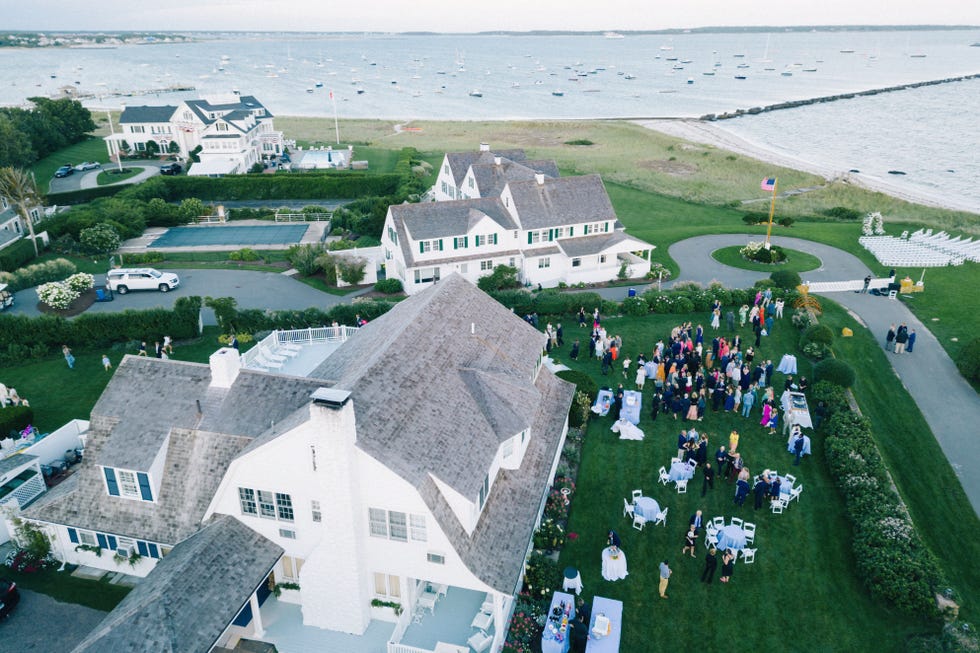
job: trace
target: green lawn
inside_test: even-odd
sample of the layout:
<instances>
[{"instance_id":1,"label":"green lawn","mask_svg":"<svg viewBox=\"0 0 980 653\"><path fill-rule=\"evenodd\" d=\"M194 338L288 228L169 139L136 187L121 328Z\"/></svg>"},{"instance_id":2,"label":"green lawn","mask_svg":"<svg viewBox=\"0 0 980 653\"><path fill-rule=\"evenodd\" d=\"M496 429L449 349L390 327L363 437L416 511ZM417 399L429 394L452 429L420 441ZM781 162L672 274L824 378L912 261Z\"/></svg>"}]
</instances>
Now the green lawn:
<instances>
[{"instance_id":1,"label":"green lawn","mask_svg":"<svg viewBox=\"0 0 980 653\"><path fill-rule=\"evenodd\" d=\"M87 140L68 147L58 152L38 161L28 169L35 174L39 192L47 193L49 183L57 169L64 165L76 165L84 161L96 161L105 164L109 161L105 141L98 137L93 137Z\"/></svg>"},{"instance_id":2,"label":"green lawn","mask_svg":"<svg viewBox=\"0 0 980 653\"><path fill-rule=\"evenodd\" d=\"M110 185L124 181L143 172L143 167L131 167L133 168L124 167L121 173L117 168L109 167L98 174L97 182L98 186Z\"/></svg>"},{"instance_id":3,"label":"green lawn","mask_svg":"<svg viewBox=\"0 0 980 653\"><path fill-rule=\"evenodd\" d=\"M98 581L72 577L69 573L50 569L32 573L21 573L4 568L3 576L17 583L19 588L30 590L48 595L61 602L77 604L103 611L110 611L129 593L130 588L110 583L106 580ZM43 624L38 624L38 628L43 628ZM85 633L79 633L80 638Z\"/></svg>"},{"instance_id":4,"label":"green lawn","mask_svg":"<svg viewBox=\"0 0 980 653\"><path fill-rule=\"evenodd\" d=\"M806 490L782 516L752 509L751 497L743 509L733 506L734 486L721 482L702 499L700 473L685 496L657 483L657 469L676 454L676 433L690 425L662 413L655 422L648 417L651 382L647 382L641 427L647 435L643 442L620 441L609 430L612 418L595 418L588 428L568 529L580 535L561 552L560 566L572 565L581 570L587 599L597 595L623 600L626 606L623 651L662 651L666 642L695 641L710 651L731 648L731 628L703 629L703 613L737 615L737 635L740 649L784 647L790 623L794 651L870 650L901 651L906 636L928 630L929 626L877 606L857 576L850 544L851 527L823 456L819 436L814 438L814 454L795 469L783 435L768 436L761 425L758 403L750 419L710 410L697 430L708 433L711 455L735 427L741 434L739 448L753 474L767 467L795 474ZM961 615L976 618L976 590L980 585L975 566L977 518L960 488L950 491L932 479L949 477L953 472L908 395L895 380L873 339L840 309L828 308L828 323L836 329L846 323L859 335L841 344L840 354L859 368L858 399L875 425L875 434L888 460L897 483L908 501L918 527L942 561L951 583L964 597ZM705 547L699 543L697 560L680 556L687 519L698 508L707 516L740 516L757 524L757 562L750 566L737 564L731 585L699 583ZM634 359L682 320L707 323L706 315L676 316L651 315L645 318L612 318L603 321L609 331L624 337L624 352ZM648 526L640 533L622 515L622 500L638 487L670 509L666 528ZM600 577L600 554L609 527L621 534L631 573L625 581L607 582ZM798 335L786 319L778 323L773 336L764 340L760 354L775 360L795 348ZM633 386L633 378L602 377L594 360L569 361L558 354L560 361L594 376L600 384ZM657 563L667 557L674 571L666 602L656 598ZM586 330L569 329L565 340L586 339ZM800 373L809 374L809 364L800 356ZM776 374L776 387L782 389L783 375Z\"/></svg>"},{"instance_id":5,"label":"green lawn","mask_svg":"<svg viewBox=\"0 0 980 653\"><path fill-rule=\"evenodd\" d=\"M770 272L781 270L796 272L805 272L819 268L821 264L820 259L804 252L786 248L781 248L787 257L786 261L776 265L756 262L745 259L740 253L741 246L731 246L716 250L711 253L712 258L722 263L733 267L755 271Z\"/></svg>"}]
</instances>

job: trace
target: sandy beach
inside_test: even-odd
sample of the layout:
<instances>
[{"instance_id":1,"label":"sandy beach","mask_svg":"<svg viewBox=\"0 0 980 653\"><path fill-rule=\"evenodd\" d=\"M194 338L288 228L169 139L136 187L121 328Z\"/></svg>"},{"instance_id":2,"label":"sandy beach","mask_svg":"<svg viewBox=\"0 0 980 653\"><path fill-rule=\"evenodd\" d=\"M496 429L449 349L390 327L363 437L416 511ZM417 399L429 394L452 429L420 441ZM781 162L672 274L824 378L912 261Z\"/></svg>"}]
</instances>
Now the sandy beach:
<instances>
[{"instance_id":1,"label":"sandy beach","mask_svg":"<svg viewBox=\"0 0 980 653\"><path fill-rule=\"evenodd\" d=\"M912 203L980 214L980 207L956 202L939 194L905 188L880 178L823 165L795 156L775 151L769 147L743 138L730 132L716 122L708 122L695 119L653 119L635 121L640 125L667 135L698 143L709 145L779 166L816 174L828 180L840 179L847 183L870 190L883 193Z\"/></svg>"}]
</instances>

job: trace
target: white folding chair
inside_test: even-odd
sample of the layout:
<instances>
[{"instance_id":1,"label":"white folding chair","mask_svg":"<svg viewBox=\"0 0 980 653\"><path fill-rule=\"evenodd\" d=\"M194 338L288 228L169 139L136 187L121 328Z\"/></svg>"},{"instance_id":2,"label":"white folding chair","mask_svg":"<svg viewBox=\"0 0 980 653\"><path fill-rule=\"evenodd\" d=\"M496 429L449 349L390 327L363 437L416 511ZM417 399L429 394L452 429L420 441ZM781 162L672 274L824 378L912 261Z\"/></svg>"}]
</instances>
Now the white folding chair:
<instances>
[{"instance_id":1,"label":"white folding chair","mask_svg":"<svg viewBox=\"0 0 980 653\"><path fill-rule=\"evenodd\" d=\"M752 549L746 548L742 550L742 559L743 563L748 564L754 563L755 554L758 549Z\"/></svg>"},{"instance_id":2,"label":"white folding chair","mask_svg":"<svg viewBox=\"0 0 980 653\"><path fill-rule=\"evenodd\" d=\"M721 530L725 525L725 521L723 516L717 516L712 519L713 526L717 530Z\"/></svg>"},{"instance_id":3,"label":"white folding chair","mask_svg":"<svg viewBox=\"0 0 980 653\"><path fill-rule=\"evenodd\" d=\"M682 494L687 493L688 480L678 480L676 483L676 489L678 494Z\"/></svg>"},{"instance_id":4,"label":"white folding chair","mask_svg":"<svg viewBox=\"0 0 980 653\"><path fill-rule=\"evenodd\" d=\"M623 499L624 503L623 516L626 517L626 516L633 517L635 508L626 498Z\"/></svg>"},{"instance_id":5,"label":"white folding chair","mask_svg":"<svg viewBox=\"0 0 980 653\"><path fill-rule=\"evenodd\" d=\"M733 517L731 519L731 524L737 526L741 528L743 527L744 522L743 518Z\"/></svg>"},{"instance_id":6,"label":"white folding chair","mask_svg":"<svg viewBox=\"0 0 980 653\"><path fill-rule=\"evenodd\" d=\"M632 491L632 498L634 501L639 498L643 496L643 493L641 489L636 489Z\"/></svg>"},{"instance_id":7,"label":"white folding chair","mask_svg":"<svg viewBox=\"0 0 980 653\"><path fill-rule=\"evenodd\" d=\"M638 514L634 514L633 519L633 528L642 531L645 524L646 524L647 520L646 518Z\"/></svg>"},{"instance_id":8,"label":"white folding chair","mask_svg":"<svg viewBox=\"0 0 980 653\"><path fill-rule=\"evenodd\" d=\"M771 502L771 510L773 514L782 514L784 509L786 505L785 501L781 499L777 499Z\"/></svg>"},{"instance_id":9,"label":"white folding chair","mask_svg":"<svg viewBox=\"0 0 980 653\"><path fill-rule=\"evenodd\" d=\"M665 508L656 516L654 524L657 525L661 525L666 526L666 519L669 508Z\"/></svg>"},{"instance_id":10,"label":"white folding chair","mask_svg":"<svg viewBox=\"0 0 980 653\"><path fill-rule=\"evenodd\" d=\"M778 471L774 470L771 470L771 476L774 477L779 476L779 475Z\"/></svg>"},{"instance_id":11,"label":"white folding chair","mask_svg":"<svg viewBox=\"0 0 980 653\"><path fill-rule=\"evenodd\" d=\"M681 458L677 457L672 457L671 459L671 463L672 465L675 463L681 462Z\"/></svg>"},{"instance_id":12,"label":"white folding chair","mask_svg":"<svg viewBox=\"0 0 980 653\"><path fill-rule=\"evenodd\" d=\"M743 527L744 532L746 537L746 542L749 544L753 544L756 531L756 523L745 523Z\"/></svg>"},{"instance_id":13,"label":"white folding chair","mask_svg":"<svg viewBox=\"0 0 980 653\"><path fill-rule=\"evenodd\" d=\"M791 489L789 502L794 500L798 500L803 490L803 484L801 483L800 485Z\"/></svg>"},{"instance_id":14,"label":"white folding chair","mask_svg":"<svg viewBox=\"0 0 980 653\"><path fill-rule=\"evenodd\" d=\"M666 485L670 482L670 478L668 473L665 467L661 466L659 470L659 483Z\"/></svg>"},{"instance_id":15,"label":"white folding chair","mask_svg":"<svg viewBox=\"0 0 980 653\"><path fill-rule=\"evenodd\" d=\"M717 544L717 532L713 530L706 531L705 542L705 547L709 548L712 546Z\"/></svg>"},{"instance_id":16,"label":"white folding chair","mask_svg":"<svg viewBox=\"0 0 980 653\"><path fill-rule=\"evenodd\" d=\"M796 482L796 478L794 475L790 474L786 474L783 478L791 484L789 485L794 485Z\"/></svg>"}]
</instances>

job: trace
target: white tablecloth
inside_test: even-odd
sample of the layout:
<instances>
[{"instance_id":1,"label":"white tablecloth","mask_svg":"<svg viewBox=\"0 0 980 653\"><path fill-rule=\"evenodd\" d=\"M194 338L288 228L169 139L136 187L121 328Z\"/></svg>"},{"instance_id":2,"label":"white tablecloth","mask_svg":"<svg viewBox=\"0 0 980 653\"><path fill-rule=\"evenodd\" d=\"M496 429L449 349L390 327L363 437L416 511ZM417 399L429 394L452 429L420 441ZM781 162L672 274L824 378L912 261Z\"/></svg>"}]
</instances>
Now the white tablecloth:
<instances>
[{"instance_id":1,"label":"white tablecloth","mask_svg":"<svg viewBox=\"0 0 980 653\"><path fill-rule=\"evenodd\" d=\"M797 374L797 361L795 356L790 354L785 354L782 358L776 370L784 374Z\"/></svg>"},{"instance_id":2,"label":"white tablecloth","mask_svg":"<svg viewBox=\"0 0 980 653\"><path fill-rule=\"evenodd\" d=\"M683 461L672 463L669 472L670 481L689 480L693 478L695 468L688 463Z\"/></svg>"},{"instance_id":3,"label":"white tablecloth","mask_svg":"<svg viewBox=\"0 0 980 653\"><path fill-rule=\"evenodd\" d=\"M627 562L625 554L620 548L616 551L617 559L613 559L613 547L608 547L602 550L602 577L606 580L613 581L623 579L628 575L627 566Z\"/></svg>"},{"instance_id":4,"label":"white tablecloth","mask_svg":"<svg viewBox=\"0 0 980 653\"><path fill-rule=\"evenodd\" d=\"M746 537L744 531L741 527L734 525L728 525L718 531L717 537L718 541L717 547L721 550L725 550L730 549L739 550L743 549L746 543Z\"/></svg>"},{"instance_id":5,"label":"white tablecloth","mask_svg":"<svg viewBox=\"0 0 980 653\"><path fill-rule=\"evenodd\" d=\"M568 578L566 574L563 579L563 589L575 591L576 594L580 594L584 586L583 585L580 573L576 570L575 576L572 578Z\"/></svg>"},{"instance_id":6,"label":"white tablecloth","mask_svg":"<svg viewBox=\"0 0 980 653\"><path fill-rule=\"evenodd\" d=\"M803 452L804 455L811 455L811 442L809 436L803 436L804 441ZM795 442L795 437L791 434L787 442L787 450L795 455L795 450L794 446Z\"/></svg>"},{"instance_id":7,"label":"white tablecloth","mask_svg":"<svg viewBox=\"0 0 980 653\"><path fill-rule=\"evenodd\" d=\"M549 620L545 624L541 640L542 653L566 653L569 649L571 624L576 614L575 609L574 597L569 594L556 591L548 611ZM564 633L557 632L560 625L560 619L556 617L557 621L552 621L551 617L555 609L560 607L563 602L571 608L567 614L569 625ZM555 626L554 630L550 626Z\"/></svg>"},{"instance_id":8,"label":"white tablecloth","mask_svg":"<svg viewBox=\"0 0 980 653\"><path fill-rule=\"evenodd\" d=\"M645 436L644 432L624 417L615 422L611 428L612 432L619 433L619 439L628 440L643 440Z\"/></svg>"},{"instance_id":9,"label":"white tablecloth","mask_svg":"<svg viewBox=\"0 0 980 653\"><path fill-rule=\"evenodd\" d=\"M611 391L607 390L599 390L595 403L590 410L598 415L605 416L608 412L613 399L613 395Z\"/></svg>"},{"instance_id":10,"label":"white tablecloth","mask_svg":"<svg viewBox=\"0 0 980 653\"><path fill-rule=\"evenodd\" d=\"M620 649L623 603L617 600L596 596L593 601L592 608L592 615L589 626L590 637L585 653L618 653ZM598 637L592 633L596 618L600 614L605 616L610 621L610 631L608 635Z\"/></svg>"},{"instance_id":11,"label":"white tablecloth","mask_svg":"<svg viewBox=\"0 0 980 653\"><path fill-rule=\"evenodd\" d=\"M634 502L634 513L648 520L654 520L661 510L657 501L652 498L644 496L640 496Z\"/></svg>"},{"instance_id":12,"label":"white tablecloth","mask_svg":"<svg viewBox=\"0 0 980 653\"><path fill-rule=\"evenodd\" d=\"M640 392L630 390L626 390L624 393L621 415L635 425L639 424L642 405L642 396Z\"/></svg>"}]
</instances>

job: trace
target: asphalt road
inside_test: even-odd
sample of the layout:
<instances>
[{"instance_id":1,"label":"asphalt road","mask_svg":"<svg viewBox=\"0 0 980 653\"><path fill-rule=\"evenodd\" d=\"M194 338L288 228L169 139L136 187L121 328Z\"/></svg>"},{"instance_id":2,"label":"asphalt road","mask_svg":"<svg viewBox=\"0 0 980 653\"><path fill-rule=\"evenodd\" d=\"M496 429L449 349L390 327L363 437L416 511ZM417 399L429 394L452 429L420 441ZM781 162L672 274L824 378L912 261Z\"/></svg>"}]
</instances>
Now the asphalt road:
<instances>
[{"instance_id":1,"label":"asphalt road","mask_svg":"<svg viewBox=\"0 0 980 653\"><path fill-rule=\"evenodd\" d=\"M13 652L30 651L48 652L55 651L71 651L81 639L94 629L108 613L83 606L58 602L49 596L28 590L20 589L21 602L0 625L0 650Z\"/></svg>"},{"instance_id":2,"label":"asphalt road","mask_svg":"<svg viewBox=\"0 0 980 653\"><path fill-rule=\"evenodd\" d=\"M116 312L128 309L172 308L178 297L198 295L204 297L233 297L238 303L238 308L254 308L278 310L299 310L313 307L326 309L350 299L350 295L344 297L324 293L283 274L251 271L179 269L173 270L180 278L181 284L178 289L165 293L157 291L133 291L124 295L115 294L115 301L94 303L86 312ZM15 293L15 305L6 312L31 316L41 315L37 308L38 299L35 289L31 288ZM96 275L96 285L105 283L105 275Z\"/></svg>"}]
</instances>

